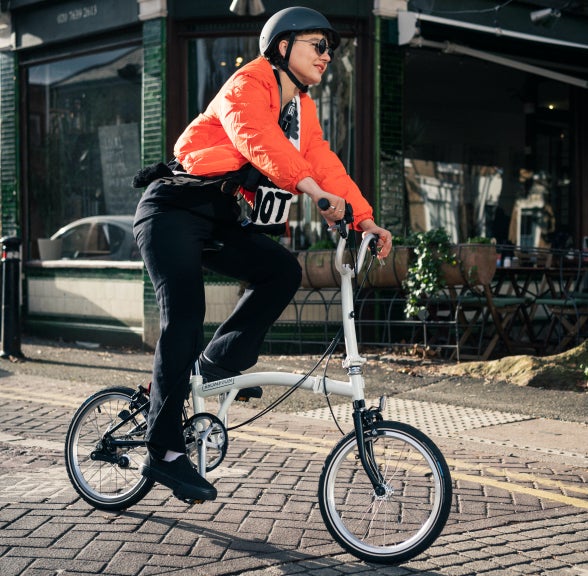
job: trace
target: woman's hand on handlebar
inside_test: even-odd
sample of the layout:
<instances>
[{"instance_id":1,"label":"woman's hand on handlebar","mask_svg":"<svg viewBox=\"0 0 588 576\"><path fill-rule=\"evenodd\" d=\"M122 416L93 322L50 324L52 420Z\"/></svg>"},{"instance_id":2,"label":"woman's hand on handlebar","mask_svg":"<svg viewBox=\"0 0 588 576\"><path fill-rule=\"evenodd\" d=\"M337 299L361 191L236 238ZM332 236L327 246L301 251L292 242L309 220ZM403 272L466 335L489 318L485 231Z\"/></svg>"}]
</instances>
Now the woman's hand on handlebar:
<instances>
[{"instance_id":1,"label":"woman's hand on handlebar","mask_svg":"<svg viewBox=\"0 0 588 576\"><path fill-rule=\"evenodd\" d=\"M364 235L370 233L374 234L378 236L377 246L378 254L378 258L381 260L386 258L392 249L392 234L387 230L378 226L373 220L364 220L359 223L359 227L361 228Z\"/></svg>"},{"instance_id":2,"label":"woman's hand on handlebar","mask_svg":"<svg viewBox=\"0 0 588 576\"><path fill-rule=\"evenodd\" d=\"M323 218L326 220L328 225L331 226L335 223L342 220L345 215L345 200L338 196L324 192L323 192L317 201L317 205ZM323 210L323 204L325 207Z\"/></svg>"},{"instance_id":3,"label":"woman's hand on handlebar","mask_svg":"<svg viewBox=\"0 0 588 576\"><path fill-rule=\"evenodd\" d=\"M328 225L331 226L336 222L342 220L345 214L345 201L343 198L322 190L316 181L310 177L305 177L298 183L297 188L300 192L307 194L318 207L322 216L326 220ZM325 199L328 203L324 211L318 204L320 199Z\"/></svg>"}]
</instances>

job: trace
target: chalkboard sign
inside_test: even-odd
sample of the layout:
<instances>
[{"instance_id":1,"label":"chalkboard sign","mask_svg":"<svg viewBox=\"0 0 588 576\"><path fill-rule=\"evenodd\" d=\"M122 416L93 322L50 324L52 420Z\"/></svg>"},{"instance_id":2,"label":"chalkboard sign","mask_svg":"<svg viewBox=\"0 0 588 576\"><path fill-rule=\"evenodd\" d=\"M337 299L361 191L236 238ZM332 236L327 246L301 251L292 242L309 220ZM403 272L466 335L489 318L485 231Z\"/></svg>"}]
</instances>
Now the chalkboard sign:
<instances>
[{"instance_id":1,"label":"chalkboard sign","mask_svg":"<svg viewBox=\"0 0 588 576\"><path fill-rule=\"evenodd\" d=\"M106 213L111 215L134 214L140 194L131 184L133 178L140 166L139 125L136 123L102 126L98 128L102 171L102 182L106 206Z\"/></svg>"}]
</instances>

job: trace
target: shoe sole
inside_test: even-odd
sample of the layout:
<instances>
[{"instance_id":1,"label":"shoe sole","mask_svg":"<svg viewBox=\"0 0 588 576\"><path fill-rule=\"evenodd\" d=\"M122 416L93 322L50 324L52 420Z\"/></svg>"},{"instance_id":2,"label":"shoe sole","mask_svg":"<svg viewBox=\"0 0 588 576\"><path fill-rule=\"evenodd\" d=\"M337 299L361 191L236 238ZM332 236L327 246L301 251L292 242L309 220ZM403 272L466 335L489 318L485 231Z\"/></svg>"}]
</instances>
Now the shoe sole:
<instances>
[{"instance_id":1,"label":"shoe sole","mask_svg":"<svg viewBox=\"0 0 588 576\"><path fill-rule=\"evenodd\" d=\"M179 482L168 476L160 473L152 468L142 464L139 469L140 473L144 476L167 487L173 491L174 496L185 502L192 503L201 503L207 500L211 501L216 499L216 492L207 494L206 492L184 484ZM199 492L196 494L192 493L195 490Z\"/></svg>"}]
</instances>

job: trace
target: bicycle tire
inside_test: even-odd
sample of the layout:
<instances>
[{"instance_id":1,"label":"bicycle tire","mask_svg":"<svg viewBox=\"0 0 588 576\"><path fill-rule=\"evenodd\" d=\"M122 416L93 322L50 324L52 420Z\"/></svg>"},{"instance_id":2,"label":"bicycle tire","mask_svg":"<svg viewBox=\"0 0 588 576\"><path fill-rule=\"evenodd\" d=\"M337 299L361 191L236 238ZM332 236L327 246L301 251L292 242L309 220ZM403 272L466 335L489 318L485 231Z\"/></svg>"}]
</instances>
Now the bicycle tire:
<instances>
[{"instance_id":1,"label":"bicycle tire","mask_svg":"<svg viewBox=\"0 0 588 576\"><path fill-rule=\"evenodd\" d=\"M422 432L404 423L382 421L374 424L375 435L365 434L366 450L374 457L376 467L383 476L386 488L385 496L377 496L358 456L355 432L346 435L335 447L326 459L319 482L319 505L324 522L334 539L346 550L362 560L384 564L400 564L420 554L434 542L444 527L450 511L452 499L452 484L449 469L439 448Z\"/></svg>"},{"instance_id":2,"label":"bicycle tire","mask_svg":"<svg viewBox=\"0 0 588 576\"><path fill-rule=\"evenodd\" d=\"M148 451L145 445L113 449L100 448L105 433L131 414L130 404L135 391L126 387L113 387L98 392L90 397L78 408L69 425L65 442L65 463L68 476L75 490L88 503L97 509L108 510L123 510L139 502L151 489L154 483L140 474L139 467ZM144 438L147 414L145 410L126 423L116 433L116 437L137 440Z\"/></svg>"}]
</instances>

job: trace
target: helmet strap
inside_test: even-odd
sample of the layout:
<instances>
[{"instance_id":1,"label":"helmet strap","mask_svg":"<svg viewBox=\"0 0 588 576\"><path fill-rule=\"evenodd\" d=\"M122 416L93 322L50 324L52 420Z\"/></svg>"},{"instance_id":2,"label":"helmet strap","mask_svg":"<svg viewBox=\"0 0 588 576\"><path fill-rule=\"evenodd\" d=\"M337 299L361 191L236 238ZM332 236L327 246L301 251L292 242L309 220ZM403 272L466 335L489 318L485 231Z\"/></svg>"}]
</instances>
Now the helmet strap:
<instances>
[{"instance_id":1,"label":"helmet strap","mask_svg":"<svg viewBox=\"0 0 588 576\"><path fill-rule=\"evenodd\" d=\"M289 78L301 92L306 93L310 87L308 85L304 85L294 74L289 68L288 65L291 53L296 35L294 32L291 32L288 42L286 53L284 57L280 57L279 66L286 74Z\"/></svg>"}]
</instances>

